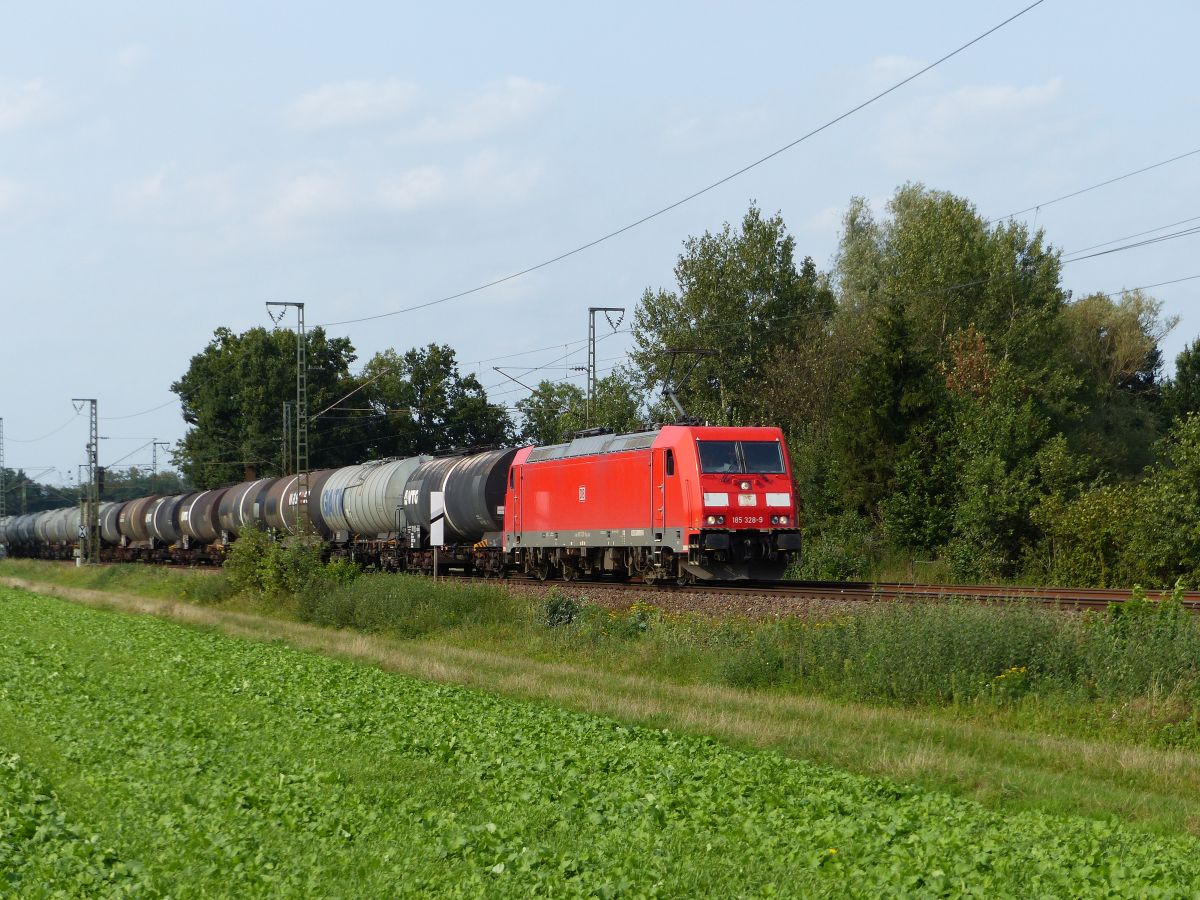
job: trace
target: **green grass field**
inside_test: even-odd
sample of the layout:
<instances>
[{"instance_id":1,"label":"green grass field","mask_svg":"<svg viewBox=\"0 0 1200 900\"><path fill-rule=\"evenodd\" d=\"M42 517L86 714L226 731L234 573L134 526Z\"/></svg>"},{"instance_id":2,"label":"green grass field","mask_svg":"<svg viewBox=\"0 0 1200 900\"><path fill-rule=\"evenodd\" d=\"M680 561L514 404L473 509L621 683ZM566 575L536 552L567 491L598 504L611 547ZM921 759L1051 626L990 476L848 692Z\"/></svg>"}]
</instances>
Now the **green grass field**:
<instances>
[{"instance_id":1,"label":"green grass field","mask_svg":"<svg viewBox=\"0 0 1200 900\"><path fill-rule=\"evenodd\" d=\"M227 575L139 566L83 568L9 559L0 564L0 574L71 586L78 599L107 607L163 615L259 640L276 640L364 661L395 672L545 702L634 724L722 738L733 746L770 750L858 774L884 777L967 798L1006 814L1028 810L1122 820L1158 834L1200 835L1200 753L1197 746L1196 666L1200 656L1200 619L1150 607L1137 616L1085 620L1021 606L1008 611L951 604L867 609L855 621L828 628L816 621L761 625L662 615L648 606L618 616L597 607L572 608L511 595L494 587L386 576L361 578L351 584L326 584L302 598L234 592ZM101 593L78 594L79 587L101 588ZM1004 674L1019 662L1027 671Z\"/></svg>"},{"instance_id":2,"label":"green grass field","mask_svg":"<svg viewBox=\"0 0 1200 900\"><path fill-rule=\"evenodd\" d=\"M1192 895L1200 877L1200 844L1189 838L1154 837L1115 823L1029 812L1002 816L971 802L789 759L454 686L430 683L282 645L237 639L155 618L96 610L20 591L0 588L0 871L12 896L95 895L250 896L528 895L532 894L833 896L973 894L977 896Z\"/></svg>"}]
</instances>

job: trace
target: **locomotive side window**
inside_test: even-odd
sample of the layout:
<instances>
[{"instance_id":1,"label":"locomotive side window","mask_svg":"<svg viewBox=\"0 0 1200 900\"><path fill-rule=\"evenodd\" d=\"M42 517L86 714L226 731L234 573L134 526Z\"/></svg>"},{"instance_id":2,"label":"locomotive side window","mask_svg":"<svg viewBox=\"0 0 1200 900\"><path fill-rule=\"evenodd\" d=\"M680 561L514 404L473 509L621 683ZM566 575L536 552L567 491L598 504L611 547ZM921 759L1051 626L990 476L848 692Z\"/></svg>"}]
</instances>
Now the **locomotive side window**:
<instances>
[{"instance_id":1,"label":"locomotive side window","mask_svg":"<svg viewBox=\"0 0 1200 900\"><path fill-rule=\"evenodd\" d=\"M772 441L742 441L741 447L746 473L783 474L785 470L779 443Z\"/></svg>"},{"instance_id":2,"label":"locomotive side window","mask_svg":"<svg viewBox=\"0 0 1200 900\"><path fill-rule=\"evenodd\" d=\"M697 441L702 473L717 473L743 472L737 446L737 441Z\"/></svg>"},{"instance_id":3,"label":"locomotive side window","mask_svg":"<svg viewBox=\"0 0 1200 900\"><path fill-rule=\"evenodd\" d=\"M665 471L667 476L671 476L675 474L675 460L672 448L665 451Z\"/></svg>"}]
</instances>

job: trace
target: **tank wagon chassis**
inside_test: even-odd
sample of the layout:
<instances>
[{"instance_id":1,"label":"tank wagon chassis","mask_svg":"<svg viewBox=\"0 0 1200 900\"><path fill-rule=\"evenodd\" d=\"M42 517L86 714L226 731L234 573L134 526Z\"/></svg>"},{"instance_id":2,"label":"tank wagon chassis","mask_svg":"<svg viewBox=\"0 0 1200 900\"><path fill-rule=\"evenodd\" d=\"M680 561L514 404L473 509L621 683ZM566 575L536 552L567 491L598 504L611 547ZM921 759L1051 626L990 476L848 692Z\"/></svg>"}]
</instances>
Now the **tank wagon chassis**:
<instances>
[{"instance_id":1,"label":"tank wagon chassis","mask_svg":"<svg viewBox=\"0 0 1200 900\"><path fill-rule=\"evenodd\" d=\"M298 476L259 479L230 487L170 497L155 496L101 505L101 560L200 565L222 563L232 541L244 527L262 528L279 540L293 539L302 527L322 537L329 558L348 559L373 570L432 574L455 571L492 578L521 574L537 579L636 578L646 583L778 579L800 546L787 456L779 429L667 426L627 435L588 434L561 445L372 461L359 465L310 473L308 492L298 491ZM15 555L67 560L77 555L81 513L74 507L0 520L0 541ZM444 546L432 547L432 497L437 492L444 498Z\"/></svg>"}]
</instances>

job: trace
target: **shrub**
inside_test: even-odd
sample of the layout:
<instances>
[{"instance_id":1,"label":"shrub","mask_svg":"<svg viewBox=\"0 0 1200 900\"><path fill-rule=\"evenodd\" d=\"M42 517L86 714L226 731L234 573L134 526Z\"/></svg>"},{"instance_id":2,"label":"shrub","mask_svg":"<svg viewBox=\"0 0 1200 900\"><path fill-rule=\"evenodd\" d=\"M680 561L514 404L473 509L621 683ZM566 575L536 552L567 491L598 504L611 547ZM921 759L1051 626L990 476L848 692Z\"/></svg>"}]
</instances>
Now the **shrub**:
<instances>
[{"instance_id":1,"label":"shrub","mask_svg":"<svg viewBox=\"0 0 1200 900\"><path fill-rule=\"evenodd\" d=\"M557 588L552 588L543 607L544 621L548 627L555 627L573 624L578 618L581 611L581 605L574 599L561 593Z\"/></svg>"},{"instance_id":2,"label":"shrub","mask_svg":"<svg viewBox=\"0 0 1200 900\"><path fill-rule=\"evenodd\" d=\"M281 543L257 527L245 527L225 558L224 567L234 590L273 599L299 594L309 586L322 580L322 545L315 539L293 538Z\"/></svg>"}]
</instances>

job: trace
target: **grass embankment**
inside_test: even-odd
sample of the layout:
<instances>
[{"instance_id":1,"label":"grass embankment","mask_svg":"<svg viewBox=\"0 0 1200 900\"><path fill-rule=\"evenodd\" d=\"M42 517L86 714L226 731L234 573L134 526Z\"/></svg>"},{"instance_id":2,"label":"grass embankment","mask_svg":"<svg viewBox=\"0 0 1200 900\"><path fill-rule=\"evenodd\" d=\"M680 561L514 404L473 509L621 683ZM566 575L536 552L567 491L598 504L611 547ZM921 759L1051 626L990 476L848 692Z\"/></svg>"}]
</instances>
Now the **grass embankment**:
<instances>
[{"instance_id":1,"label":"grass embankment","mask_svg":"<svg viewBox=\"0 0 1200 900\"><path fill-rule=\"evenodd\" d=\"M665 616L644 605L623 616L565 601L541 605L491 587L369 575L350 584L331 584L316 576L300 600L243 596L208 606L146 603L141 607L262 639L282 637L298 645L353 656L420 677L468 684L660 727L681 728L873 775L881 775L970 796L1001 810L1037 809L1100 816L1115 815L1161 831L1200 831L1200 753L1195 752L1196 716L1193 691L1200 641L1196 619L1150 606L1117 618L1080 619L1019 604L1001 609L959 605L873 607L851 620L759 625ZM144 577L145 595L168 596L201 590L226 598L233 589L224 575L114 568L90 571L8 560L0 573L80 585L137 587Z\"/></svg>"},{"instance_id":2,"label":"grass embankment","mask_svg":"<svg viewBox=\"0 0 1200 900\"><path fill-rule=\"evenodd\" d=\"M149 617L122 616L0 588L0 748L0 862L16 895L145 893L184 896L330 896L587 894L877 896L880 892L993 896L1120 894L1190 895L1200 876L1200 842L1184 838L1154 838L1120 825L1031 812L1002 817L975 804L759 752L738 751L707 739L647 729L456 687L413 680L276 644L241 641ZM192 613L236 614L190 607Z\"/></svg>"}]
</instances>

